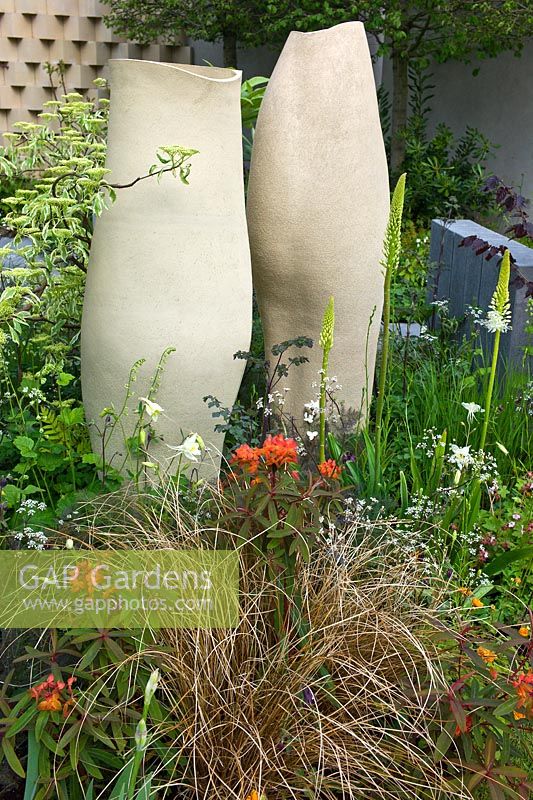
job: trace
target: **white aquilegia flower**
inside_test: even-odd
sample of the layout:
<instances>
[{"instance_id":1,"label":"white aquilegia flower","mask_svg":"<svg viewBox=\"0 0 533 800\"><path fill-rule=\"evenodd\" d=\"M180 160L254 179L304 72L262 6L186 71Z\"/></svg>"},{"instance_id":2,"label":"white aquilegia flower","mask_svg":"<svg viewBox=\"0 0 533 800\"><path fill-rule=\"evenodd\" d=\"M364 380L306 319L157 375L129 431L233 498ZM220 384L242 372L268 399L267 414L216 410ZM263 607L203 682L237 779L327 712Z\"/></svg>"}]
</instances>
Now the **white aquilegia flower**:
<instances>
[{"instance_id":1,"label":"white aquilegia flower","mask_svg":"<svg viewBox=\"0 0 533 800\"><path fill-rule=\"evenodd\" d=\"M203 440L197 433L191 433L183 442L181 445L175 446L167 445L170 449L175 451L179 455L184 457L193 462L197 462L201 456L201 452L205 447Z\"/></svg>"},{"instance_id":2,"label":"white aquilegia flower","mask_svg":"<svg viewBox=\"0 0 533 800\"><path fill-rule=\"evenodd\" d=\"M143 404L146 412L154 422L155 422L160 414L164 411L162 407L158 404L148 398L144 397L139 397L140 400Z\"/></svg>"},{"instance_id":3,"label":"white aquilegia flower","mask_svg":"<svg viewBox=\"0 0 533 800\"><path fill-rule=\"evenodd\" d=\"M473 403L466 402L462 402L462 406L467 412L467 419L470 423L474 418L475 414L485 411L479 404L472 402Z\"/></svg>"},{"instance_id":4,"label":"white aquilegia flower","mask_svg":"<svg viewBox=\"0 0 533 800\"><path fill-rule=\"evenodd\" d=\"M459 470L462 470L473 463L474 459L470 451L470 446L459 447L456 443L450 446L450 453L448 459L450 464L456 465Z\"/></svg>"},{"instance_id":5,"label":"white aquilegia flower","mask_svg":"<svg viewBox=\"0 0 533 800\"><path fill-rule=\"evenodd\" d=\"M489 332L494 333L499 332L504 333L510 330L510 312L506 311L502 313L496 309L492 308L487 312L486 318L480 322Z\"/></svg>"}]
</instances>

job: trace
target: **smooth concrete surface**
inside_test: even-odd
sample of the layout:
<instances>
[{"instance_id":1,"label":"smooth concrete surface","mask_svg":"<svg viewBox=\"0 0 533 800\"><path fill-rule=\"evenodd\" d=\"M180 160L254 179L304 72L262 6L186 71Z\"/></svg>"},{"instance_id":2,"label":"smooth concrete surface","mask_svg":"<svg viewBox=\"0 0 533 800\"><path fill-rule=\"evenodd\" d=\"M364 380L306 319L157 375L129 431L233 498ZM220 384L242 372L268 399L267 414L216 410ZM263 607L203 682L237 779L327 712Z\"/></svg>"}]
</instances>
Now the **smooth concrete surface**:
<instances>
[{"instance_id":1,"label":"smooth concrete surface","mask_svg":"<svg viewBox=\"0 0 533 800\"><path fill-rule=\"evenodd\" d=\"M97 220L91 251L82 326L82 386L87 418L101 424L100 411L111 404L118 410L123 404L129 370L137 359L147 359L134 386L125 427L126 436L135 427L138 398L145 395L162 351L169 346L177 348L167 364L156 400L165 410L154 425L165 441L151 446L149 456L166 466L172 453L165 445L178 445L191 431L200 434L213 451L203 475L212 474L217 468L224 437L213 430L217 423L202 397L213 393L228 407L234 403L242 378L244 361L233 359L233 353L249 347L251 328L251 271L244 202L240 110L240 72L215 68L119 60L111 62L111 105L107 159L111 183L124 183L147 172L160 146L178 145L200 151L191 160L190 186L167 174L159 182L151 178L119 192L116 203ZM125 453L123 439L118 430L106 450L116 466ZM94 449L100 453L101 442L93 430Z\"/></svg>"},{"instance_id":2,"label":"smooth concrete surface","mask_svg":"<svg viewBox=\"0 0 533 800\"><path fill-rule=\"evenodd\" d=\"M330 294L335 298L335 343L330 356L330 376L336 376L342 387L336 398L345 408L364 415L372 385L383 298L382 242L389 211L388 173L378 111L373 71L364 26L354 21L310 34L291 33L269 83L258 119L251 165L248 199L248 217L254 279L268 350L275 344L305 334L316 342L312 351L294 351L291 355L310 354L310 363L293 368L282 384L291 388L285 410L299 424L305 404L314 398L313 382L319 381L321 354L318 343L323 314Z\"/></svg>"}]
</instances>

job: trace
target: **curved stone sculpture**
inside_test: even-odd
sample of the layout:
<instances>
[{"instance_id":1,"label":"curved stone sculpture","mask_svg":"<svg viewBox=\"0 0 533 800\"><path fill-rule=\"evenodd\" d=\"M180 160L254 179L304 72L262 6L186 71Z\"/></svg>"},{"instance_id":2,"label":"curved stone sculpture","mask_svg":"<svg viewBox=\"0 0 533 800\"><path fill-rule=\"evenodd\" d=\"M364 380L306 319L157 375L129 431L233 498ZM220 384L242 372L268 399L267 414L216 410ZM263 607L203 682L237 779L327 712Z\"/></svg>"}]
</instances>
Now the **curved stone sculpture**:
<instances>
[{"instance_id":1,"label":"curved stone sculpture","mask_svg":"<svg viewBox=\"0 0 533 800\"><path fill-rule=\"evenodd\" d=\"M134 429L139 396L145 396L163 350L170 346L176 348L166 365L155 401L165 409L154 427L165 439L149 448L150 459L167 466L172 453L165 445L178 445L191 431L200 434L213 449L202 474L217 471L224 437L214 431L216 421L202 398L213 393L225 406L233 405L242 379L243 362L232 358L237 350L248 349L251 332L251 269L244 203L240 103L240 72L228 69L117 59L110 64L111 103L107 161L111 183L123 184L147 172L161 146L178 145L200 151L191 160L190 186L167 174L159 182L151 178L119 191L115 204L97 220L90 257L82 325L82 387L87 419L102 424L99 414L108 405L120 410L125 398L128 374L136 359L147 359L138 374L125 423L126 436ZM115 466L122 464L126 452L122 433L116 428L106 448L106 458ZM93 428L93 448L101 453L101 438Z\"/></svg>"},{"instance_id":2,"label":"curved stone sculpture","mask_svg":"<svg viewBox=\"0 0 533 800\"><path fill-rule=\"evenodd\" d=\"M336 397L348 412L366 415L368 396L371 392L383 297L383 275L380 261L389 208L388 172L370 56L364 26L355 21L312 33L291 32L271 78L261 108L255 134L248 193L248 218L254 281L265 334L265 347L299 336L309 336L315 341L309 364L293 368L285 384L291 389L284 409L299 423L304 404L314 399L313 382L318 382L321 357L318 342L322 317L330 295L334 295L336 321L334 346L330 358L330 373L343 385Z\"/></svg>"}]
</instances>

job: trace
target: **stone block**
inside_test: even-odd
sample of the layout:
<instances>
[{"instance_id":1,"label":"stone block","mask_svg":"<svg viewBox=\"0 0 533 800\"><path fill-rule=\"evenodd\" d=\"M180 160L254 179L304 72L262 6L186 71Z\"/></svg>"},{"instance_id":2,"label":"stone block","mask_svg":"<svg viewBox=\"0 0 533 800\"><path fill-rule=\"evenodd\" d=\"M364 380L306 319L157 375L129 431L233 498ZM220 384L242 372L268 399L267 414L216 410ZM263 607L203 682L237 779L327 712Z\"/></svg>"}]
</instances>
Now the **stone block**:
<instances>
[{"instance_id":1,"label":"stone block","mask_svg":"<svg viewBox=\"0 0 533 800\"><path fill-rule=\"evenodd\" d=\"M102 18L95 20L95 39L97 42L114 43L118 43L124 41L123 38L117 35L107 26Z\"/></svg>"},{"instance_id":2,"label":"stone block","mask_svg":"<svg viewBox=\"0 0 533 800\"><path fill-rule=\"evenodd\" d=\"M21 106L21 89L6 85L8 86L0 86L0 109L3 110L19 109Z\"/></svg>"},{"instance_id":3,"label":"stone block","mask_svg":"<svg viewBox=\"0 0 533 800\"><path fill-rule=\"evenodd\" d=\"M102 66L106 64L110 54L110 46L106 44L93 41L81 43L80 54L80 60L82 65L95 66Z\"/></svg>"},{"instance_id":4,"label":"stone block","mask_svg":"<svg viewBox=\"0 0 533 800\"><path fill-rule=\"evenodd\" d=\"M528 316L528 294L533 285L533 249L519 243L469 220L460 220L452 222L433 220L431 229L430 274L428 285L428 300L448 300L450 315L460 320L458 337L462 338L470 334L473 322L467 312L469 305L478 308L486 314L498 280L501 257L496 255L488 261L483 254L477 255L471 248L462 244L465 238L473 235L495 247L504 246L509 250L514 261L511 273L510 296L512 320L511 330L501 336L501 352L504 362L518 369L523 368L525 347L533 347L533 337L526 332ZM486 359L491 357L494 336L481 326L480 331L480 342ZM528 367L533 369L533 355L528 358Z\"/></svg>"},{"instance_id":5,"label":"stone block","mask_svg":"<svg viewBox=\"0 0 533 800\"><path fill-rule=\"evenodd\" d=\"M14 62L18 60L18 51L20 40L16 39L10 39L2 35L0 29L0 61L5 62Z\"/></svg>"},{"instance_id":6,"label":"stone block","mask_svg":"<svg viewBox=\"0 0 533 800\"><path fill-rule=\"evenodd\" d=\"M32 34L34 39L54 40L63 38L63 26L62 19L53 15L43 14L38 14L32 18Z\"/></svg>"},{"instance_id":7,"label":"stone block","mask_svg":"<svg viewBox=\"0 0 533 800\"><path fill-rule=\"evenodd\" d=\"M35 84L35 65L19 61L7 62L7 66L2 71L4 78L4 83L16 87L21 87L30 86Z\"/></svg>"},{"instance_id":8,"label":"stone block","mask_svg":"<svg viewBox=\"0 0 533 800\"><path fill-rule=\"evenodd\" d=\"M46 0L16 0L16 10L21 13L26 14L47 14L47 9Z\"/></svg>"},{"instance_id":9,"label":"stone block","mask_svg":"<svg viewBox=\"0 0 533 800\"><path fill-rule=\"evenodd\" d=\"M30 111L41 112L45 103L52 98L51 89L47 89L44 87L33 86L31 87L26 87L22 92L21 105Z\"/></svg>"},{"instance_id":10,"label":"stone block","mask_svg":"<svg viewBox=\"0 0 533 800\"><path fill-rule=\"evenodd\" d=\"M66 19L64 23L64 35L65 39L75 42L90 42L95 40L95 34L94 21L86 17L72 16Z\"/></svg>"},{"instance_id":11,"label":"stone block","mask_svg":"<svg viewBox=\"0 0 533 800\"><path fill-rule=\"evenodd\" d=\"M58 40L50 43L49 56L49 61L54 62L63 61L67 64L71 64L78 63L80 59L80 46L72 41Z\"/></svg>"},{"instance_id":12,"label":"stone block","mask_svg":"<svg viewBox=\"0 0 533 800\"><path fill-rule=\"evenodd\" d=\"M68 68L65 78L66 83L69 88L79 91L84 91L93 87L92 81L96 76L96 71L94 67L79 65L74 64Z\"/></svg>"},{"instance_id":13,"label":"stone block","mask_svg":"<svg viewBox=\"0 0 533 800\"><path fill-rule=\"evenodd\" d=\"M97 18L101 17L109 12L109 6L98 0L78 0L79 6L79 12L80 16L84 16Z\"/></svg>"},{"instance_id":14,"label":"stone block","mask_svg":"<svg viewBox=\"0 0 533 800\"><path fill-rule=\"evenodd\" d=\"M50 60L50 47L44 40L34 39L25 39L20 42L17 55L19 60L28 63L38 64Z\"/></svg>"},{"instance_id":15,"label":"stone block","mask_svg":"<svg viewBox=\"0 0 533 800\"><path fill-rule=\"evenodd\" d=\"M70 17L72 15L78 15L79 11L78 0L47 0L47 10L48 14Z\"/></svg>"},{"instance_id":16,"label":"stone block","mask_svg":"<svg viewBox=\"0 0 533 800\"><path fill-rule=\"evenodd\" d=\"M32 32L31 19L23 14L21 13L4 13L0 19L0 35L3 37L23 39L32 37Z\"/></svg>"}]
</instances>

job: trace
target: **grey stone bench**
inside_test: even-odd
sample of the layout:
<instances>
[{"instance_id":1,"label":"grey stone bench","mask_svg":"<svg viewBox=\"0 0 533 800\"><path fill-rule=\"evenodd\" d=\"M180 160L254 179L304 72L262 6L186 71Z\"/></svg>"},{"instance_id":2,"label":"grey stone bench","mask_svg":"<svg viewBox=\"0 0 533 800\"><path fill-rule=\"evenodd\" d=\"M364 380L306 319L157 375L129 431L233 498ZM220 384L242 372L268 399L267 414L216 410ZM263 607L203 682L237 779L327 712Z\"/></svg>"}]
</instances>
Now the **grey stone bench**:
<instances>
[{"instance_id":1,"label":"grey stone bench","mask_svg":"<svg viewBox=\"0 0 533 800\"><path fill-rule=\"evenodd\" d=\"M496 247L504 246L510 250L515 262L511 276L510 295L512 318L512 330L501 335L501 355L508 364L519 369L533 369L533 355L525 356L525 348L533 349L533 335L526 332L526 326L532 322L528 309L527 284L533 281L533 249L528 247L469 220L447 221L437 219L432 221L429 276L428 283L428 301L439 300L449 300L449 316L460 319L459 336L463 337L471 331L471 321L466 313L469 306L477 307L486 313L498 280L501 256L497 255L487 261L484 254L477 255L470 246L460 246L466 237L474 236ZM494 336L481 326L481 346L486 357L490 357Z\"/></svg>"}]
</instances>

